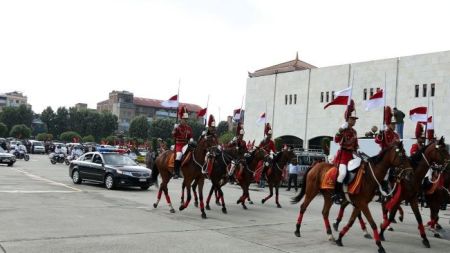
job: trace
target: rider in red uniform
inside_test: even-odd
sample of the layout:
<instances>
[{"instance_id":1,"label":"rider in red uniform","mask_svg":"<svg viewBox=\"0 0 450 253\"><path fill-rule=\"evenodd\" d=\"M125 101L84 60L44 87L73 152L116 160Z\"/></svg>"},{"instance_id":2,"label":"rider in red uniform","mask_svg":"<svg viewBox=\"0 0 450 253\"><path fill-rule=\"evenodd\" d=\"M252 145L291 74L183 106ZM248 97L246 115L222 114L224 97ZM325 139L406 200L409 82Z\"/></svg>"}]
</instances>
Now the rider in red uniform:
<instances>
[{"instance_id":1,"label":"rider in red uniform","mask_svg":"<svg viewBox=\"0 0 450 253\"><path fill-rule=\"evenodd\" d=\"M273 159L273 157L276 152L275 144L273 140L272 139L272 132L273 134L271 127L269 123L266 123L264 131L265 137L261 142L259 146L261 148L265 150L269 155L270 159ZM266 172L268 168L268 166L264 166L261 176L265 175Z\"/></svg>"},{"instance_id":2,"label":"rider in red uniform","mask_svg":"<svg viewBox=\"0 0 450 253\"><path fill-rule=\"evenodd\" d=\"M182 158L182 150L184 146L188 144L188 142L192 142L193 135L192 128L187 124L187 120L189 116L186 107L181 107L178 113L180 118L180 124L175 124L174 128L172 132L173 136L175 140L175 167L174 169L175 173L174 178L180 177L180 170Z\"/></svg>"},{"instance_id":3,"label":"rider in red uniform","mask_svg":"<svg viewBox=\"0 0 450 253\"><path fill-rule=\"evenodd\" d=\"M340 203L343 198L343 191L342 186L347 173L347 166L349 161L353 159L353 154L358 150L358 145L357 132L353 127L355 124L357 119L355 111L350 112L352 113L346 113L346 122L339 129L335 136L334 141L339 144L341 148L338 151L335 158L334 163L338 168L338 174L337 181L335 187L335 192L333 198L336 203Z\"/></svg>"},{"instance_id":4,"label":"rider in red uniform","mask_svg":"<svg viewBox=\"0 0 450 253\"><path fill-rule=\"evenodd\" d=\"M241 124L242 123L238 123L236 131L236 135L233 139L229 144L228 146L231 147L235 147L238 151L240 157L236 160L232 160L229 175L230 181L234 181L234 177L233 177L236 165L237 163L238 165L240 161L244 159L244 155L248 152L247 145L244 139L243 138L245 132Z\"/></svg>"},{"instance_id":5,"label":"rider in red uniform","mask_svg":"<svg viewBox=\"0 0 450 253\"><path fill-rule=\"evenodd\" d=\"M384 131L380 131L380 133L376 136L375 141L376 143L380 145L381 149L383 150L387 148L393 144L400 141L399 135L394 131L396 123L395 121L391 121L390 124L387 124L387 129Z\"/></svg>"}]
</instances>

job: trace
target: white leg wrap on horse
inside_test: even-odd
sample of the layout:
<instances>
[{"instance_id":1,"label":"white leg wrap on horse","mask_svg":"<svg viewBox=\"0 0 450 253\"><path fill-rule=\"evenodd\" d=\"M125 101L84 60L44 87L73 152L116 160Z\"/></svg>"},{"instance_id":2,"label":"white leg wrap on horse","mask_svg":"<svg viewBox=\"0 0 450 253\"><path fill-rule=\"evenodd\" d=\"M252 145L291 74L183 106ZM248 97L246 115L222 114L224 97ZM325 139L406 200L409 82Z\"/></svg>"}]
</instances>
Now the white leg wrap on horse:
<instances>
[{"instance_id":1,"label":"white leg wrap on horse","mask_svg":"<svg viewBox=\"0 0 450 253\"><path fill-rule=\"evenodd\" d=\"M182 152L177 152L176 154L176 158L174 159L178 160L181 160L182 156Z\"/></svg>"},{"instance_id":2,"label":"white leg wrap on horse","mask_svg":"<svg viewBox=\"0 0 450 253\"><path fill-rule=\"evenodd\" d=\"M339 174L337 178L337 182L342 183L343 183L344 180L346 176L347 170L347 166L343 164L340 164L339 167Z\"/></svg>"}]
</instances>

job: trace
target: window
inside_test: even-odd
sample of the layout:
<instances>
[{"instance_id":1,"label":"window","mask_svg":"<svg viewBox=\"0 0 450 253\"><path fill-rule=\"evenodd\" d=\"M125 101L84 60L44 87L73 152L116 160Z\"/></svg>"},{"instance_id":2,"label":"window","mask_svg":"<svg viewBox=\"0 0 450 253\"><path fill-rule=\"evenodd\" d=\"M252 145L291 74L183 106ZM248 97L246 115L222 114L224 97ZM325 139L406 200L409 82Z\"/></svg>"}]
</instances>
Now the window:
<instances>
[{"instance_id":1,"label":"window","mask_svg":"<svg viewBox=\"0 0 450 253\"><path fill-rule=\"evenodd\" d=\"M427 97L427 84L423 84L423 97Z\"/></svg>"},{"instance_id":2,"label":"window","mask_svg":"<svg viewBox=\"0 0 450 253\"><path fill-rule=\"evenodd\" d=\"M294 104L297 104L297 94L294 94Z\"/></svg>"},{"instance_id":3,"label":"window","mask_svg":"<svg viewBox=\"0 0 450 253\"><path fill-rule=\"evenodd\" d=\"M434 97L435 95L435 85L433 82L431 85L431 91L429 92L431 92L430 96Z\"/></svg>"},{"instance_id":4,"label":"window","mask_svg":"<svg viewBox=\"0 0 450 253\"><path fill-rule=\"evenodd\" d=\"M332 91L332 100L336 99L335 98L335 91Z\"/></svg>"},{"instance_id":5,"label":"window","mask_svg":"<svg viewBox=\"0 0 450 253\"><path fill-rule=\"evenodd\" d=\"M324 101L324 92L321 92L321 100L320 100L322 104Z\"/></svg>"},{"instance_id":6,"label":"window","mask_svg":"<svg viewBox=\"0 0 450 253\"><path fill-rule=\"evenodd\" d=\"M292 104L292 95L289 95L289 104Z\"/></svg>"},{"instance_id":7,"label":"window","mask_svg":"<svg viewBox=\"0 0 450 253\"><path fill-rule=\"evenodd\" d=\"M370 88L370 97L372 97L374 93L373 90L374 92L373 88Z\"/></svg>"},{"instance_id":8,"label":"window","mask_svg":"<svg viewBox=\"0 0 450 253\"><path fill-rule=\"evenodd\" d=\"M287 105L288 101L288 95L285 95L285 105Z\"/></svg>"},{"instance_id":9,"label":"window","mask_svg":"<svg viewBox=\"0 0 450 253\"><path fill-rule=\"evenodd\" d=\"M415 85L415 97L419 97L419 85Z\"/></svg>"},{"instance_id":10,"label":"window","mask_svg":"<svg viewBox=\"0 0 450 253\"><path fill-rule=\"evenodd\" d=\"M367 88L365 88L363 92L363 100L367 100Z\"/></svg>"},{"instance_id":11,"label":"window","mask_svg":"<svg viewBox=\"0 0 450 253\"><path fill-rule=\"evenodd\" d=\"M329 102L329 93L327 90L326 95L326 102Z\"/></svg>"}]
</instances>

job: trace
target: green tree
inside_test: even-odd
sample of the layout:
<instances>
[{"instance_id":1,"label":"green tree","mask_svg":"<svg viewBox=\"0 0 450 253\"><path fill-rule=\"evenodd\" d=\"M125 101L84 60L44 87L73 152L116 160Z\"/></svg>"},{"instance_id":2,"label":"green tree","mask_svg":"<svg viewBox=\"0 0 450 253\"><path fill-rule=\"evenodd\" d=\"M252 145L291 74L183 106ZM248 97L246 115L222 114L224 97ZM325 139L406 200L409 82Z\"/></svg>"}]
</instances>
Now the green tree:
<instances>
[{"instance_id":1,"label":"green tree","mask_svg":"<svg viewBox=\"0 0 450 253\"><path fill-rule=\"evenodd\" d=\"M94 136L90 135L86 136L85 135L82 139L83 142L95 142L95 140Z\"/></svg>"},{"instance_id":2,"label":"green tree","mask_svg":"<svg viewBox=\"0 0 450 253\"><path fill-rule=\"evenodd\" d=\"M101 132L101 136L108 136L114 133L118 128L118 117L109 112L102 112L100 115L100 121L102 124Z\"/></svg>"},{"instance_id":3,"label":"green tree","mask_svg":"<svg viewBox=\"0 0 450 253\"><path fill-rule=\"evenodd\" d=\"M9 135L17 138L20 139L28 139L31 135L31 129L25 125L23 124L19 124L21 125L14 125L11 130Z\"/></svg>"},{"instance_id":4,"label":"green tree","mask_svg":"<svg viewBox=\"0 0 450 253\"><path fill-rule=\"evenodd\" d=\"M56 131L55 128L55 124L54 122L56 115L53 110L49 105L47 108L43 110L40 116L40 118L45 125L47 126L47 130L48 132L53 134L54 135Z\"/></svg>"},{"instance_id":5,"label":"green tree","mask_svg":"<svg viewBox=\"0 0 450 253\"><path fill-rule=\"evenodd\" d=\"M9 128L7 129L12 129L13 126L22 124L28 127L31 127L32 119L33 121L33 116L34 114L32 110L24 105L20 105L19 107L7 107L3 108L3 110L0 114L0 122L2 122Z\"/></svg>"},{"instance_id":6,"label":"green tree","mask_svg":"<svg viewBox=\"0 0 450 253\"><path fill-rule=\"evenodd\" d=\"M229 143L234 137L234 133L232 132L226 132L222 134L219 138L219 142L223 144Z\"/></svg>"},{"instance_id":7,"label":"green tree","mask_svg":"<svg viewBox=\"0 0 450 253\"><path fill-rule=\"evenodd\" d=\"M7 137L8 132L8 128L7 128L6 124L0 122L0 137Z\"/></svg>"},{"instance_id":8,"label":"green tree","mask_svg":"<svg viewBox=\"0 0 450 253\"><path fill-rule=\"evenodd\" d=\"M217 126L216 130L217 136L220 136L225 133L228 132L229 128L228 130L228 123L225 121L221 121Z\"/></svg>"},{"instance_id":9,"label":"green tree","mask_svg":"<svg viewBox=\"0 0 450 253\"><path fill-rule=\"evenodd\" d=\"M137 138L145 139L148 138L149 130L149 124L146 116L138 116L133 119L130 124L129 133L130 137Z\"/></svg>"},{"instance_id":10,"label":"green tree","mask_svg":"<svg viewBox=\"0 0 450 253\"><path fill-rule=\"evenodd\" d=\"M155 138L161 138L166 141L169 146L169 140L173 139L172 138L172 131L175 123L175 119L157 119L152 122L150 126L150 137Z\"/></svg>"},{"instance_id":11,"label":"green tree","mask_svg":"<svg viewBox=\"0 0 450 253\"><path fill-rule=\"evenodd\" d=\"M54 121L55 132L53 134L57 136L62 134L64 132L68 131L69 114L68 110L64 107L59 107L57 110L57 112Z\"/></svg>"},{"instance_id":12,"label":"green tree","mask_svg":"<svg viewBox=\"0 0 450 253\"><path fill-rule=\"evenodd\" d=\"M76 132L72 131L67 131L62 133L61 132L60 139L62 141L69 142L73 142L74 138L78 139L76 140L81 140L81 136Z\"/></svg>"},{"instance_id":13,"label":"green tree","mask_svg":"<svg viewBox=\"0 0 450 253\"><path fill-rule=\"evenodd\" d=\"M39 141L49 141L53 139L53 135L48 133L39 133L38 135L37 133L36 139Z\"/></svg>"},{"instance_id":14,"label":"green tree","mask_svg":"<svg viewBox=\"0 0 450 253\"><path fill-rule=\"evenodd\" d=\"M186 123L192 128L193 134L193 138L196 140L198 140L202 133L205 129L205 127L202 123L197 120L193 120L191 119Z\"/></svg>"},{"instance_id":15,"label":"green tree","mask_svg":"<svg viewBox=\"0 0 450 253\"><path fill-rule=\"evenodd\" d=\"M117 137L113 136L109 136L105 138L104 141L110 145L114 145L118 144L119 140Z\"/></svg>"}]
</instances>

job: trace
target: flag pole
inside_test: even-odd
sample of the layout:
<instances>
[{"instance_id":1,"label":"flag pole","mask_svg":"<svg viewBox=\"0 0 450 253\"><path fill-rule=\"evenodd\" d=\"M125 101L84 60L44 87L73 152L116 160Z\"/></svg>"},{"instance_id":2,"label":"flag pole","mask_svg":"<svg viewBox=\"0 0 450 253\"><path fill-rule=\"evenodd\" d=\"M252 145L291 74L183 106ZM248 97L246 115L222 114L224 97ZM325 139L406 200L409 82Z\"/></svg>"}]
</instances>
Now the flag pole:
<instances>
[{"instance_id":1,"label":"flag pole","mask_svg":"<svg viewBox=\"0 0 450 253\"><path fill-rule=\"evenodd\" d=\"M207 124L207 117L208 119L207 115L208 113L208 109L210 96L208 93L208 95L206 107L206 112L204 116L203 115L205 127Z\"/></svg>"},{"instance_id":2,"label":"flag pole","mask_svg":"<svg viewBox=\"0 0 450 253\"><path fill-rule=\"evenodd\" d=\"M180 92L181 78L179 78L178 89L177 93L178 107L176 109L176 123L178 123L179 119L178 113L180 105L180 95L179 97Z\"/></svg>"},{"instance_id":3,"label":"flag pole","mask_svg":"<svg viewBox=\"0 0 450 253\"><path fill-rule=\"evenodd\" d=\"M430 96L429 96L431 92L428 92L428 89L427 92L427 112L425 124L425 133L424 131L425 137L425 143L426 145L429 144L429 141L427 137L429 136L427 136L428 126L428 122L430 107Z\"/></svg>"},{"instance_id":4,"label":"flag pole","mask_svg":"<svg viewBox=\"0 0 450 253\"><path fill-rule=\"evenodd\" d=\"M387 100L386 97L387 99L386 89L387 85L386 84L386 71L385 74L385 78L383 94L384 104L383 109L383 113L382 124L381 128L383 132L385 129L385 120L384 122L385 116L386 100Z\"/></svg>"},{"instance_id":5,"label":"flag pole","mask_svg":"<svg viewBox=\"0 0 450 253\"><path fill-rule=\"evenodd\" d=\"M264 114L265 116L264 120L263 135L263 139L264 141L265 133L265 127L267 120L268 117L267 112L267 100L265 103L265 110Z\"/></svg>"}]
</instances>

